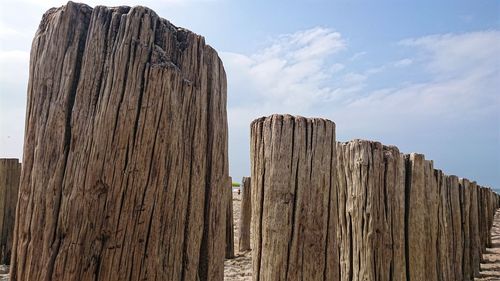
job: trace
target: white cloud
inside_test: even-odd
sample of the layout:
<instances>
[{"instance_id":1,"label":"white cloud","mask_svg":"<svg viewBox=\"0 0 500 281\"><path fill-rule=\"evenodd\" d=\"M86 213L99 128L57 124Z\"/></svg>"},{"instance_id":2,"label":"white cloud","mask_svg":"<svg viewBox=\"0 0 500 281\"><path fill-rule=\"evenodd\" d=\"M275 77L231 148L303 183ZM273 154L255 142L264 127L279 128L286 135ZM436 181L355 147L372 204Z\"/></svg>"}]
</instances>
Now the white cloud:
<instances>
[{"instance_id":1,"label":"white cloud","mask_svg":"<svg viewBox=\"0 0 500 281\"><path fill-rule=\"evenodd\" d=\"M435 74L440 75L440 80L444 74L447 77L464 75L465 73L476 72L498 71L500 63L498 58L500 47L500 31L496 30L489 30L487 31L481 31L458 34L443 34L427 36L419 38L407 39L400 42L401 45L416 48L422 55L428 59L427 69Z\"/></svg>"},{"instance_id":2,"label":"white cloud","mask_svg":"<svg viewBox=\"0 0 500 281\"><path fill-rule=\"evenodd\" d=\"M367 55L367 52L365 51L361 51L363 52L358 52L353 55L350 59L352 61L357 60Z\"/></svg>"},{"instance_id":3,"label":"white cloud","mask_svg":"<svg viewBox=\"0 0 500 281\"><path fill-rule=\"evenodd\" d=\"M419 54L418 66L414 60L409 58L385 65L410 68L422 68L427 71L418 83L410 81L401 86L394 85L390 88L377 89L354 97L342 107L336 108L335 119L341 123L348 123L348 130L352 132L359 131L387 135L401 134L410 128L416 131L435 132L439 126L441 131L443 126L457 126L461 123L474 122L479 126L487 120L499 120L500 102L500 62L497 58L500 39L500 32L494 31L481 31L462 34L456 34L436 35L402 41L402 46L411 48L415 52ZM500 136L500 131L498 127L496 129ZM392 71L388 69L383 71Z\"/></svg>"},{"instance_id":4,"label":"white cloud","mask_svg":"<svg viewBox=\"0 0 500 281\"><path fill-rule=\"evenodd\" d=\"M230 154L232 163L248 167L248 163L241 163L241 151L248 151L248 144L241 141L248 138L248 127L251 121L260 116L275 113L286 113L326 117L336 122L339 135L344 137L379 138L401 141L413 149L419 145L407 139L413 134L413 138L418 139L418 134L456 136L461 134L457 130L463 123L480 125L493 118L499 118L500 102L500 70L498 56L500 35L499 31L482 31L459 34L434 35L404 40L397 47L402 51L409 50L412 55L402 58L391 58L379 66L353 70L352 64L367 53L360 52L343 61L332 62L338 52L347 48L344 37L330 29L317 28L282 36L261 51L251 55L231 53L222 53L228 76L229 96ZM377 86L378 79L385 79L390 87ZM397 76L408 72L410 80L405 82ZM420 152L432 151L431 147Z\"/></svg>"},{"instance_id":5,"label":"white cloud","mask_svg":"<svg viewBox=\"0 0 500 281\"><path fill-rule=\"evenodd\" d=\"M228 74L230 95L229 99L239 106L253 108L249 110L232 107L229 111L234 110L247 112L252 111L257 103L259 110L254 114L247 113L248 117L244 120L248 122L248 118L254 118L266 108L277 108L285 111L306 112L315 103L330 96L334 91L327 86L330 77L344 68L343 64L327 64L328 58L346 48L346 44L340 33L326 28L318 27L307 30L280 36L267 47L253 55L245 55L225 52L221 52ZM240 98L248 102L240 105ZM249 100L246 96L254 96Z\"/></svg>"},{"instance_id":6,"label":"white cloud","mask_svg":"<svg viewBox=\"0 0 500 281\"><path fill-rule=\"evenodd\" d=\"M413 63L413 60L408 58L404 58L406 59L402 59L395 62L392 64L396 67L402 67L410 65Z\"/></svg>"}]
</instances>

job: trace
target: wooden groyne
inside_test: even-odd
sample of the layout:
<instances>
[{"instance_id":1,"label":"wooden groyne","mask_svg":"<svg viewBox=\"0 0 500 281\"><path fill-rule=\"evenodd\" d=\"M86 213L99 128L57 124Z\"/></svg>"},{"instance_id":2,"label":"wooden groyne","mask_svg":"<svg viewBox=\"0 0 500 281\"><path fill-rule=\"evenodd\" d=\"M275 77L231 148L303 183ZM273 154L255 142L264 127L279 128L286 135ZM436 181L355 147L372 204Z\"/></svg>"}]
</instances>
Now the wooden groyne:
<instances>
[{"instance_id":1,"label":"wooden groyne","mask_svg":"<svg viewBox=\"0 0 500 281\"><path fill-rule=\"evenodd\" d=\"M274 115L253 121L251 127L252 185L253 277L254 281L295 280L342 280L351 281L378 280L439 281L471 280L479 274L480 258L485 249L491 242L489 232L493 223L493 216L500 203L498 194L469 180L447 175L433 167L433 163L420 154L403 155L395 146L385 146L378 142L358 140L342 143L335 142L335 124L325 119L296 117L288 115Z\"/></svg>"}]
</instances>

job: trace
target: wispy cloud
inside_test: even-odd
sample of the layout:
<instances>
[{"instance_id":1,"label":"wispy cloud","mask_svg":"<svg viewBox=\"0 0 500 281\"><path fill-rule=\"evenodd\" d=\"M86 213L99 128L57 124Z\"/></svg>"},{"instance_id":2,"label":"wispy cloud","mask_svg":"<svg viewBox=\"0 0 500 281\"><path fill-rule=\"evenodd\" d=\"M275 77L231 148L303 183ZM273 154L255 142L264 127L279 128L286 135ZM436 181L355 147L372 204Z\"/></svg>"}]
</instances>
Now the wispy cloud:
<instances>
[{"instance_id":1,"label":"wispy cloud","mask_svg":"<svg viewBox=\"0 0 500 281\"><path fill-rule=\"evenodd\" d=\"M292 111L304 113L315 103L335 92L327 85L330 77L344 68L343 64L333 63L327 63L330 57L346 48L346 42L339 33L327 28L317 27L316 28L280 36L267 47L251 55L247 55L225 52L221 53L227 69L229 82L230 102L229 114L238 114L247 113L246 118L234 118L241 124L248 124L251 118L255 118L260 114L278 110L280 112Z\"/></svg>"},{"instance_id":2,"label":"wispy cloud","mask_svg":"<svg viewBox=\"0 0 500 281\"><path fill-rule=\"evenodd\" d=\"M423 56L428 70L435 74L440 75L440 80L444 74L447 77L468 75L472 72L479 72L484 74L498 71L500 64L498 57L500 46L500 31L496 30L489 30L457 34L441 34L403 40L400 44L408 47L412 47Z\"/></svg>"},{"instance_id":3,"label":"wispy cloud","mask_svg":"<svg viewBox=\"0 0 500 281\"><path fill-rule=\"evenodd\" d=\"M424 69L424 76L417 82L410 81L400 86L394 85L390 88L375 89L365 94L354 97L343 107L337 108L337 118L351 120L350 126L355 126L361 130L397 131L408 126L428 126L432 131L432 122L447 122L451 120L478 120L487 116L495 116L500 108L500 96L498 92L500 88L500 62L497 57L500 46L500 31L479 31L469 33L436 35L404 40L400 43L403 48L410 48L417 55L417 59L408 58L384 65L384 71L399 71L387 69L387 66L406 67L410 71L417 69ZM391 127L367 125L368 120L382 125L390 122Z\"/></svg>"},{"instance_id":4,"label":"wispy cloud","mask_svg":"<svg viewBox=\"0 0 500 281\"><path fill-rule=\"evenodd\" d=\"M410 133L441 136L446 132L443 139L455 136L463 137L458 129L463 124L479 124L498 117L500 106L500 66L497 57L500 39L500 31L481 31L458 34L441 34L403 40L395 47L410 54L402 58L389 58L387 62L364 69L352 66L358 58L365 56L365 52L359 52L341 61L340 51L348 52L346 41L341 34L330 29L320 27L281 36L261 51L248 55L233 53L222 53L229 79L229 101L230 149L232 157L240 157L239 151L248 151L247 144L241 141L248 138L248 124L256 117L273 113L287 113L328 117L338 123L340 135L366 138L384 136L390 140L406 139ZM376 85L379 79L385 79L391 82L391 77L401 75L403 69L410 79L403 83L399 77L393 80L389 87ZM417 143L406 140L408 147L419 147ZM231 159L240 165L249 165L237 159ZM433 150L429 147L424 152Z\"/></svg>"},{"instance_id":5,"label":"wispy cloud","mask_svg":"<svg viewBox=\"0 0 500 281\"><path fill-rule=\"evenodd\" d=\"M353 61L361 58L367 55L367 52L365 51L361 51L363 52L358 52L351 56L350 60Z\"/></svg>"}]
</instances>

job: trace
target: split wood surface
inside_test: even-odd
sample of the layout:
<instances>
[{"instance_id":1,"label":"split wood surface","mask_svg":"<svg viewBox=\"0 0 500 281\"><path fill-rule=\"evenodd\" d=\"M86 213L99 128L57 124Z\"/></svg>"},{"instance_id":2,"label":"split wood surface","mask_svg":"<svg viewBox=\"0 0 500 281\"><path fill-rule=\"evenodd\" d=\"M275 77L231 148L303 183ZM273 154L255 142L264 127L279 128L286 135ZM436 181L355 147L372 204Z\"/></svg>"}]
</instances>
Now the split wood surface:
<instances>
[{"instance_id":1,"label":"split wood surface","mask_svg":"<svg viewBox=\"0 0 500 281\"><path fill-rule=\"evenodd\" d=\"M21 172L21 165L18 159L0 159L0 264L9 264L11 255L13 239L13 232L14 228L16 207L18 198L19 181Z\"/></svg>"},{"instance_id":2,"label":"split wood surface","mask_svg":"<svg viewBox=\"0 0 500 281\"><path fill-rule=\"evenodd\" d=\"M225 187L224 192L224 202L226 213L226 220L225 239L226 237L225 258L227 259L231 259L235 257L234 240L234 231L233 208L233 202L232 181L232 177L228 177L228 182Z\"/></svg>"},{"instance_id":3,"label":"split wood surface","mask_svg":"<svg viewBox=\"0 0 500 281\"><path fill-rule=\"evenodd\" d=\"M241 205L241 209L239 235L239 243L238 247L240 253L251 249L250 243L251 239L250 233L251 221L251 177L243 177L242 184Z\"/></svg>"},{"instance_id":4,"label":"split wood surface","mask_svg":"<svg viewBox=\"0 0 500 281\"><path fill-rule=\"evenodd\" d=\"M493 216L500 203L499 196L490 189L478 186L475 182L446 175L420 154L403 155L396 147L383 145L377 142L357 140L345 143L335 142L335 123L324 119L296 117L288 115L275 115L255 120L251 125L252 187L253 281L333 280L362 281L379 280L442 281L471 280L479 274L480 258L491 241L489 233L493 223Z\"/></svg>"},{"instance_id":5,"label":"split wood surface","mask_svg":"<svg viewBox=\"0 0 500 281\"><path fill-rule=\"evenodd\" d=\"M148 8L140 7L94 7L70 2L65 6L50 10L44 15L34 38L31 51L24 155L11 268L11 280L223 280L225 217L227 212L223 207L222 189L227 189L228 168L226 92L226 77L222 63L215 51L205 43L204 38L170 23Z\"/></svg>"}]
</instances>

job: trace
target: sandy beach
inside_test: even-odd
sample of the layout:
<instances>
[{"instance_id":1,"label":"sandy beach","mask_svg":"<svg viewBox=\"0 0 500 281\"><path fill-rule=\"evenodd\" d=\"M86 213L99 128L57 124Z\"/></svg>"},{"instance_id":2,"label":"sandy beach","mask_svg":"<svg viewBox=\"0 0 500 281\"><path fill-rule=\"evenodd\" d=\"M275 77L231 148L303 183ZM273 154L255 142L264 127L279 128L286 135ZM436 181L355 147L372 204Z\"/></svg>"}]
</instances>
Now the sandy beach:
<instances>
[{"instance_id":1,"label":"sandy beach","mask_svg":"<svg viewBox=\"0 0 500 281\"><path fill-rule=\"evenodd\" d=\"M239 242L239 223L240 219L241 199L241 195L236 192L233 192L233 207L234 229L235 255L237 256L233 259L225 259L224 278L225 281L252 281L252 260L251 251L239 252L238 246Z\"/></svg>"},{"instance_id":2,"label":"sandy beach","mask_svg":"<svg viewBox=\"0 0 500 281\"><path fill-rule=\"evenodd\" d=\"M476 280L481 281L496 281L500 280L500 210L496 211L494 223L491 231L492 239L492 247L486 249L486 253L483 256L483 260L481 266L480 278L476 278Z\"/></svg>"}]
</instances>

